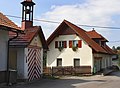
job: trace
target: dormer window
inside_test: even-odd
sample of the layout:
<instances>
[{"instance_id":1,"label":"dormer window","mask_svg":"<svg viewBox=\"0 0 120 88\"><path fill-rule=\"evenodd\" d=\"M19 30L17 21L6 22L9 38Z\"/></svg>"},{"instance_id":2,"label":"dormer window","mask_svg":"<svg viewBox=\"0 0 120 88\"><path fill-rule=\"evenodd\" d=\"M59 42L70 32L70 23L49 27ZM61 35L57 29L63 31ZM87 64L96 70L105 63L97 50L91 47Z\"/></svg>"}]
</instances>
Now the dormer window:
<instances>
[{"instance_id":1,"label":"dormer window","mask_svg":"<svg viewBox=\"0 0 120 88\"><path fill-rule=\"evenodd\" d=\"M98 39L93 39L96 43L100 44L100 40Z\"/></svg>"},{"instance_id":2,"label":"dormer window","mask_svg":"<svg viewBox=\"0 0 120 88\"><path fill-rule=\"evenodd\" d=\"M101 46L105 46L106 42L102 41L101 42Z\"/></svg>"}]
</instances>

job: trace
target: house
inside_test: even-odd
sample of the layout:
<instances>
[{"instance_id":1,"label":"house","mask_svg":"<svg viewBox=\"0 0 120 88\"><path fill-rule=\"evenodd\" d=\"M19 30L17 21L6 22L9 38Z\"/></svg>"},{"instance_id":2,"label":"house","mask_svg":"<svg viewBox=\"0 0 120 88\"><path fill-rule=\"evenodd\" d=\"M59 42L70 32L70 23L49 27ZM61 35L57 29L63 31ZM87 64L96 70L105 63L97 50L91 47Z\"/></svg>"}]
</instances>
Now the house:
<instances>
[{"instance_id":1,"label":"house","mask_svg":"<svg viewBox=\"0 0 120 88\"><path fill-rule=\"evenodd\" d=\"M56 67L61 66L66 67L64 66L82 67L85 72L86 69L88 73L93 73L93 71L96 72L100 71L100 70L108 67L112 65L112 57L114 53L106 43L108 40L106 39L101 35L94 30L90 31L86 31L83 29L73 24L72 23L65 20L58 26L58 27L50 36L47 40L47 44L48 44L49 51L47 51L47 67Z\"/></svg>"},{"instance_id":2,"label":"house","mask_svg":"<svg viewBox=\"0 0 120 88\"><path fill-rule=\"evenodd\" d=\"M47 49L48 48L47 45L44 35L40 26L33 26L33 8L35 4L32 0L25 0L21 3L23 7L22 12L22 23L21 30L24 30L25 34L22 34L20 35L15 39L10 42L10 69L18 70L17 71L17 79L22 79L30 81L37 79L38 79L42 76L43 68L43 51ZM16 35L13 33L9 33L10 38Z\"/></svg>"},{"instance_id":3,"label":"house","mask_svg":"<svg viewBox=\"0 0 120 88\"><path fill-rule=\"evenodd\" d=\"M20 33L22 31L18 30L19 28L20 27L16 27L18 26L13 23L13 22L0 12L0 56L1 54L0 61L0 83L3 82L7 81L6 80L6 75L7 77L6 73L8 70L8 62L7 64L8 60L8 47L9 49L8 45L9 40L10 42L9 35L9 31L16 33Z\"/></svg>"}]
</instances>

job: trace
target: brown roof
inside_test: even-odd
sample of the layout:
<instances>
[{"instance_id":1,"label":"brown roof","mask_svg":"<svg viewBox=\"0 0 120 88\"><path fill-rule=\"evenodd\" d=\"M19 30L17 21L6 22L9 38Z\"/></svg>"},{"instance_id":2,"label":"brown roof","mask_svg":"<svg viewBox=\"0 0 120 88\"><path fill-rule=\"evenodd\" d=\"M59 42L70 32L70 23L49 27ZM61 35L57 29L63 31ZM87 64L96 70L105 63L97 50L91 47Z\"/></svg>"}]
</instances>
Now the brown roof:
<instances>
[{"instance_id":1,"label":"brown roof","mask_svg":"<svg viewBox=\"0 0 120 88\"><path fill-rule=\"evenodd\" d=\"M107 42L109 41L106 39L100 34L93 29L92 31L88 31L86 32L89 37L95 39L95 38L100 39L104 41L108 41Z\"/></svg>"},{"instance_id":2,"label":"brown roof","mask_svg":"<svg viewBox=\"0 0 120 88\"><path fill-rule=\"evenodd\" d=\"M19 34L19 36L15 39L10 42L10 46L13 47L11 46L22 47L27 47L35 36L36 36L38 33L41 39L42 44L44 49L47 49L48 48L47 45L46 41L41 28L40 26L35 26L25 29L25 34ZM9 37L11 38L15 36L16 34L12 32L9 32Z\"/></svg>"},{"instance_id":3,"label":"brown roof","mask_svg":"<svg viewBox=\"0 0 120 88\"><path fill-rule=\"evenodd\" d=\"M3 26L15 29L21 29L13 22L0 12L0 26Z\"/></svg>"},{"instance_id":4,"label":"brown roof","mask_svg":"<svg viewBox=\"0 0 120 88\"><path fill-rule=\"evenodd\" d=\"M104 45L106 46L101 46L110 54L116 54L116 52L111 49L108 45Z\"/></svg>"},{"instance_id":5,"label":"brown roof","mask_svg":"<svg viewBox=\"0 0 120 88\"><path fill-rule=\"evenodd\" d=\"M108 51L103 48L92 39L86 32L86 31L79 27L65 20L59 25L59 26L50 36L47 41L48 45L49 45L56 36L58 36L58 31L59 33L61 29L62 30L65 25L66 25L71 28L71 29L75 31L75 33L79 36L91 47L93 47L91 48L97 52L102 53L106 53L110 54ZM99 36L98 35L98 37L99 37Z\"/></svg>"}]
</instances>

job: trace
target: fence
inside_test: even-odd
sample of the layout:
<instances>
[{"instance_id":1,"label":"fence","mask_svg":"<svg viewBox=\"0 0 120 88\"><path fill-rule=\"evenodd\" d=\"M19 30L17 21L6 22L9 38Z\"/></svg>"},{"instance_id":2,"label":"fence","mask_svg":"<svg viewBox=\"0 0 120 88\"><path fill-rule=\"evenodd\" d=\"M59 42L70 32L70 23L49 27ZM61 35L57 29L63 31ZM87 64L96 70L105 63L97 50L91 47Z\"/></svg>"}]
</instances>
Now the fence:
<instances>
[{"instance_id":1,"label":"fence","mask_svg":"<svg viewBox=\"0 0 120 88\"><path fill-rule=\"evenodd\" d=\"M75 67L71 66L65 66L63 67L51 67L53 68L49 67L44 67L43 73L46 75L51 75L56 76L59 75L57 76L64 75L70 75L83 74L91 74L91 66L79 66Z\"/></svg>"}]
</instances>

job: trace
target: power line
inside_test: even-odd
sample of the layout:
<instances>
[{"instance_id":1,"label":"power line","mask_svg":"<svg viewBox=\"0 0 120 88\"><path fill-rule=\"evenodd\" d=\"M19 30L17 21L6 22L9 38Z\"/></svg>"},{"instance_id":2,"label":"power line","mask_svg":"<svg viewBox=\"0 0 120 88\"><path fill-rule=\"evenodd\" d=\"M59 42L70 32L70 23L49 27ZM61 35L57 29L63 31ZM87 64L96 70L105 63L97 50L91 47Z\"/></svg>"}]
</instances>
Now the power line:
<instances>
[{"instance_id":1,"label":"power line","mask_svg":"<svg viewBox=\"0 0 120 88\"><path fill-rule=\"evenodd\" d=\"M32 20L38 21L50 23L57 23L57 24L61 22L50 21L48 20L44 20L40 19L42 20L38 19L34 19ZM23 18L21 17L11 15L7 15L5 16L16 18Z\"/></svg>"},{"instance_id":2,"label":"power line","mask_svg":"<svg viewBox=\"0 0 120 88\"><path fill-rule=\"evenodd\" d=\"M39 21L51 23L55 23L59 24L60 22L53 21L45 20L34 19L35 21Z\"/></svg>"},{"instance_id":3,"label":"power line","mask_svg":"<svg viewBox=\"0 0 120 88\"><path fill-rule=\"evenodd\" d=\"M120 42L120 40L116 40L118 41L110 41L107 43L116 43Z\"/></svg>"},{"instance_id":4,"label":"power line","mask_svg":"<svg viewBox=\"0 0 120 88\"><path fill-rule=\"evenodd\" d=\"M21 17L11 15L4 15L6 16L16 18L23 18Z\"/></svg>"},{"instance_id":5,"label":"power line","mask_svg":"<svg viewBox=\"0 0 120 88\"><path fill-rule=\"evenodd\" d=\"M94 26L90 25L78 25L81 26L90 27L99 28L112 29L120 29L120 27L109 27L105 26L107 27L103 26L98 26L92 25Z\"/></svg>"},{"instance_id":6,"label":"power line","mask_svg":"<svg viewBox=\"0 0 120 88\"><path fill-rule=\"evenodd\" d=\"M102 26L90 25L82 25L78 24L78 26L90 27L99 28L112 29L120 29L120 27L114 27L110 26L112 27L108 26ZM32 19L35 21L39 21L43 22L52 23L59 24L61 22L47 20L44 20L40 19L42 20L38 19ZM5 16L16 18L23 18L21 17L11 15L7 15Z\"/></svg>"},{"instance_id":7,"label":"power line","mask_svg":"<svg viewBox=\"0 0 120 88\"><path fill-rule=\"evenodd\" d=\"M111 27L99 26L87 25L79 25L78 23L78 26L91 27L97 28L101 28L114 29L120 29L119 27ZM38 21L50 23L60 24L60 22L47 20L38 19L34 19L32 20ZM5 16L16 18L23 18L21 17L11 15L7 15ZM120 42L120 40L116 40L118 41L110 41L107 43L116 43Z\"/></svg>"}]
</instances>

